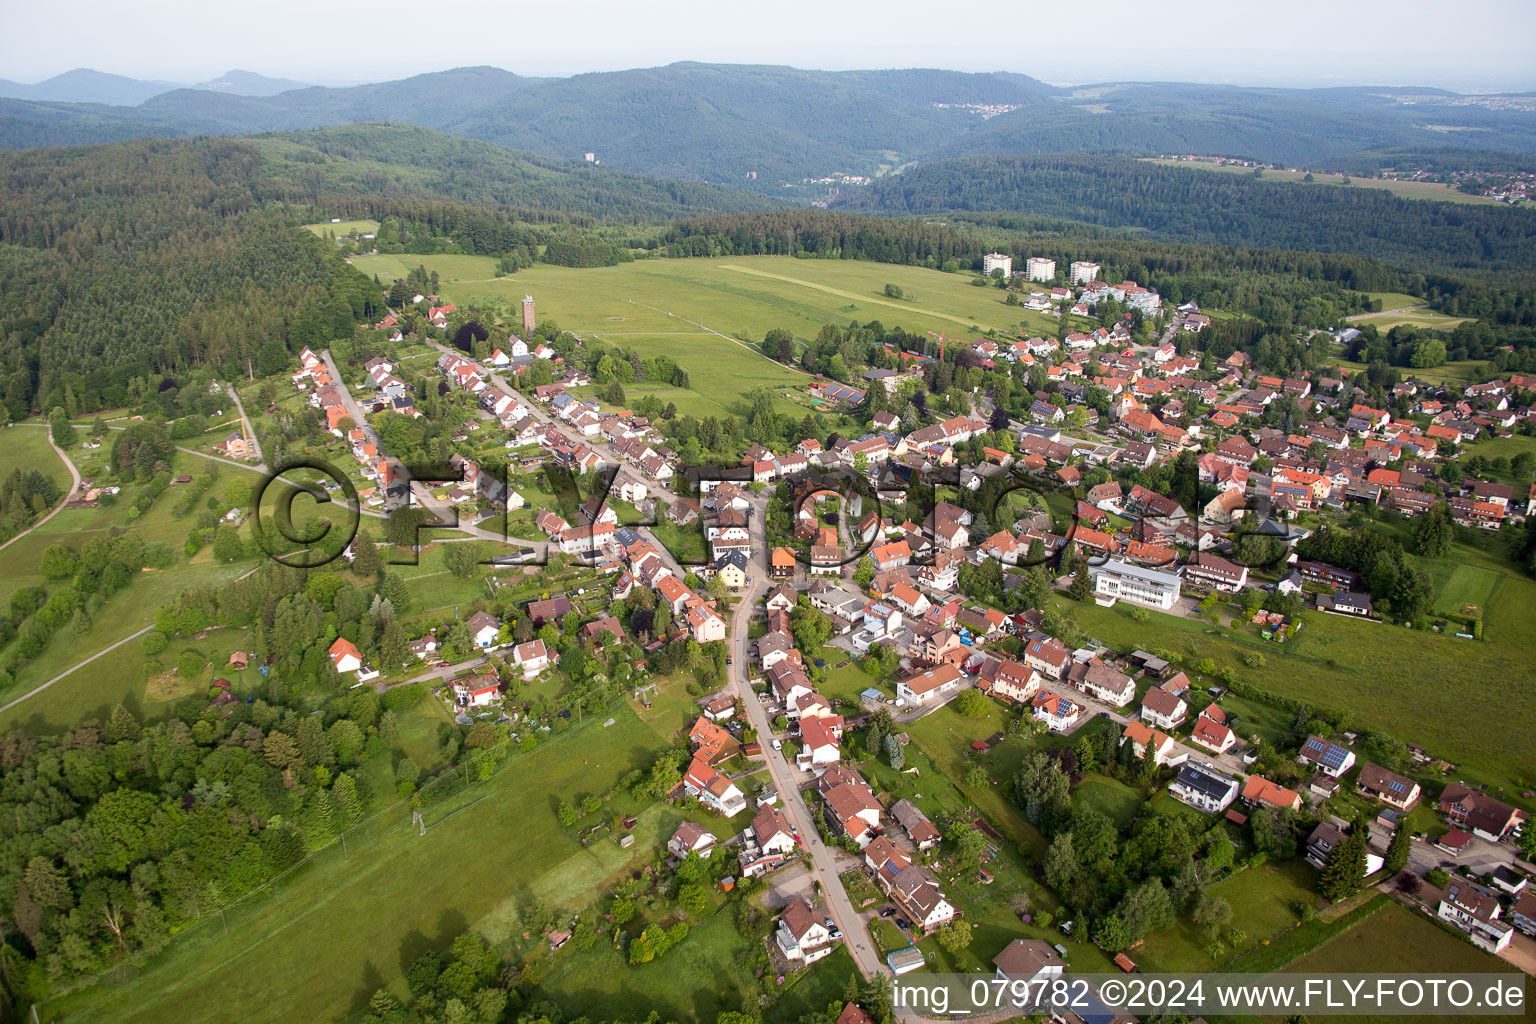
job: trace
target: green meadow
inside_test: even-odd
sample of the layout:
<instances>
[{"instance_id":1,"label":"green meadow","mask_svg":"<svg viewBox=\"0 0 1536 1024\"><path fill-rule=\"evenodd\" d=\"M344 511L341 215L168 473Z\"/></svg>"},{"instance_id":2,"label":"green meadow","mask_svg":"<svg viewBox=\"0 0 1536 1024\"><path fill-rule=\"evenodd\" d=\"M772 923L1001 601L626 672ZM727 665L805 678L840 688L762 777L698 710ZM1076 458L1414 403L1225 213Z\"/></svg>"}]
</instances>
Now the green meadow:
<instances>
[{"instance_id":1,"label":"green meadow","mask_svg":"<svg viewBox=\"0 0 1536 1024\"><path fill-rule=\"evenodd\" d=\"M918 333L941 332L950 337L975 338L978 328L1056 334L1057 318L1006 305L1002 290L972 286L973 277L920 268L849 260L816 260L774 256L641 260L612 267L575 269L539 264L502 279L494 276L495 261L488 256L356 256L352 263L361 271L387 279L402 276L418 264L440 273L442 295L456 302L504 301L510 310L526 295L534 296L540 318L554 318L562 328L620 343L628 336L648 338L690 336L704 329L757 343L770 328L787 328L799 339L813 338L824 324L877 321ZM892 300L883 293L886 283L898 285L908 298Z\"/></svg>"}]
</instances>

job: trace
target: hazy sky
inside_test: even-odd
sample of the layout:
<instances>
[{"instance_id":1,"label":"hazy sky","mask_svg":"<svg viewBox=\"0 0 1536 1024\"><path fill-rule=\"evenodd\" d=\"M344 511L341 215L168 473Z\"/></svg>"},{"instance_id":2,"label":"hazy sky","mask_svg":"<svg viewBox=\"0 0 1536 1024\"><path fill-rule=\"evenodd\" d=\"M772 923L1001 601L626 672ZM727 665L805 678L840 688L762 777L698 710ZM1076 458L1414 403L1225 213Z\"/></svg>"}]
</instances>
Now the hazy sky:
<instances>
[{"instance_id":1,"label":"hazy sky","mask_svg":"<svg viewBox=\"0 0 1536 1024\"><path fill-rule=\"evenodd\" d=\"M1496 0L1448 5L1442 0L1225 0L1094 0L1088 3L987 4L900 0L780 0L776 3L673 0L471 0L336 2L332 0L260 0L256 3L222 3L215 0L50 0L0 0L0 77L29 83L79 66L149 79L196 82L236 68L323 84L385 80L458 66L488 64L531 75L562 75L665 64L680 60L781 64L824 69L915 67L1017 71L1058 83L1151 79L1301 86L1347 84L1427 85L1466 90L1536 90L1536 0Z\"/></svg>"}]
</instances>

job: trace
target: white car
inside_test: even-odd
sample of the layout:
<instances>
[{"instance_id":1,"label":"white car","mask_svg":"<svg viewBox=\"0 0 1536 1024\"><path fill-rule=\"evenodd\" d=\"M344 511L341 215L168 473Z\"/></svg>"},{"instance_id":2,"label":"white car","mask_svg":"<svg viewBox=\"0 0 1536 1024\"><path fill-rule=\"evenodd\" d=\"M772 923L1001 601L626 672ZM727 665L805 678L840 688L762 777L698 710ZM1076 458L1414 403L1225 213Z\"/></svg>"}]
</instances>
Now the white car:
<instances>
[{"instance_id":1,"label":"white car","mask_svg":"<svg viewBox=\"0 0 1536 1024\"><path fill-rule=\"evenodd\" d=\"M776 737L772 742L772 747L777 751L782 750L782 741Z\"/></svg>"}]
</instances>

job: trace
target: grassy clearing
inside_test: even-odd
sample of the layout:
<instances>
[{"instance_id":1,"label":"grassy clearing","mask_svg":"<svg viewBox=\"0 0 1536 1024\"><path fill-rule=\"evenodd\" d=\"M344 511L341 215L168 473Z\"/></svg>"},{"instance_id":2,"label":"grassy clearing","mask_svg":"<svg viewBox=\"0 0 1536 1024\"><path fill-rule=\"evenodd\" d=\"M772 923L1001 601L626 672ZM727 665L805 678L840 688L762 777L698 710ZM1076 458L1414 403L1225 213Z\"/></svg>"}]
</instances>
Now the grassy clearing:
<instances>
[{"instance_id":1,"label":"grassy clearing","mask_svg":"<svg viewBox=\"0 0 1536 1024\"><path fill-rule=\"evenodd\" d=\"M1423 305L1425 300L1414 296L1402 293L1380 292L1366 292L1367 297L1374 301L1380 301L1384 312L1410 307Z\"/></svg>"},{"instance_id":2,"label":"grassy clearing","mask_svg":"<svg viewBox=\"0 0 1536 1024\"><path fill-rule=\"evenodd\" d=\"M1508 973L1509 964L1476 948L1470 942L1452 935L1422 915L1394 901L1325 942L1314 950L1284 966L1287 973L1306 974L1320 972L1388 974L1443 973ZM1507 1016L1473 1014L1456 1016L1456 1020L1471 1023L1509 1020ZM1403 1018L1365 1015L1350 1018L1370 1024L1379 1024Z\"/></svg>"},{"instance_id":3,"label":"grassy clearing","mask_svg":"<svg viewBox=\"0 0 1536 1024\"><path fill-rule=\"evenodd\" d=\"M71 478L50 444L48 427L39 423L14 424L0 431L0 478L9 477L12 472L19 469L25 474L34 468L40 469L58 488L61 494L67 489Z\"/></svg>"},{"instance_id":4,"label":"grassy clearing","mask_svg":"<svg viewBox=\"0 0 1536 1024\"><path fill-rule=\"evenodd\" d=\"M344 220L340 222L321 222L302 226L322 239L328 236L338 237L359 233L376 233L379 228L379 222L370 219Z\"/></svg>"},{"instance_id":5,"label":"grassy clearing","mask_svg":"<svg viewBox=\"0 0 1536 1024\"><path fill-rule=\"evenodd\" d=\"M689 375L689 389L643 383L624 386L629 403L651 393L661 401L675 403L680 412L698 417L734 415L744 419L751 409L745 393L753 387L767 386L781 399L775 404L780 412L802 417L809 407L787 400L787 394L799 395L810 378L731 341L707 332L671 335L596 334L598 338L615 346L635 351L646 357L665 355L673 358Z\"/></svg>"},{"instance_id":6,"label":"grassy clearing","mask_svg":"<svg viewBox=\"0 0 1536 1024\"><path fill-rule=\"evenodd\" d=\"M1087 806L1095 808L1108 817L1122 831L1128 830L1141 809L1143 798L1135 789L1115 779L1101 775L1092 775L1084 778L1073 793L1074 806L1080 801Z\"/></svg>"},{"instance_id":7,"label":"grassy clearing","mask_svg":"<svg viewBox=\"0 0 1536 1024\"><path fill-rule=\"evenodd\" d=\"M1324 184L1345 187L1360 187L1381 189L1405 199L1424 199L1471 205L1497 205L1496 201L1488 197L1464 193L1444 183L1353 177L1319 171L1312 171L1313 184ZM1253 176L1254 168L1231 165L1220 165L1207 162L1149 158L1148 162L1189 169ZM1265 167L1261 180L1302 183L1309 172L1305 170L1278 170Z\"/></svg>"},{"instance_id":8,"label":"grassy clearing","mask_svg":"<svg viewBox=\"0 0 1536 1024\"><path fill-rule=\"evenodd\" d=\"M1412 376L1430 383L1452 385L1466 385L1476 382L1478 371L1487 366L1489 361L1467 360L1462 362L1448 363L1435 368L1403 370L1404 376ZM1339 370L1348 374L1353 374L1366 369L1366 364L1344 359L1335 359L1334 363ZM1379 329L1386 330L1388 326L1379 321L1373 321Z\"/></svg>"},{"instance_id":9,"label":"grassy clearing","mask_svg":"<svg viewBox=\"0 0 1536 1024\"><path fill-rule=\"evenodd\" d=\"M1527 451L1536 456L1536 436L1516 434L1506 437L1499 437L1480 440L1464 447L1464 456L1481 455L1487 459L1502 457L1509 459Z\"/></svg>"},{"instance_id":10,"label":"grassy clearing","mask_svg":"<svg viewBox=\"0 0 1536 1024\"><path fill-rule=\"evenodd\" d=\"M288 887L286 898L274 899L231 922L229 936L211 935L184 956L174 942L165 957L124 985L102 986L55 1001L44 1009L43 1020L146 1022L219 1019L234 1004L252 1021L331 1020L355 1013L378 986L404 993L402 973L421 953L444 946L465 929L476 929L493 942L520 945L519 911L533 895L564 912L582 907L608 882L652 855L684 815L661 805L639 807L627 796L614 799L598 813L606 819L639 813L635 845L627 851L605 837L583 847L554 820L559 800L608 790L623 773L648 763L660 746L654 733L628 709L620 709L606 730L596 715L515 761L487 782L429 813L427 835L419 837L402 809L367 849L317 865Z\"/></svg>"},{"instance_id":11,"label":"grassy clearing","mask_svg":"<svg viewBox=\"0 0 1536 1024\"><path fill-rule=\"evenodd\" d=\"M1450 330L1462 323L1469 322L1470 318L1460 318L1448 316L1428 309L1401 313L1361 314L1347 318L1351 323L1369 323L1375 325L1379 330L1384 332L1398 326L1406 326L1437 330Z\"/></svg>"}]
</instances>

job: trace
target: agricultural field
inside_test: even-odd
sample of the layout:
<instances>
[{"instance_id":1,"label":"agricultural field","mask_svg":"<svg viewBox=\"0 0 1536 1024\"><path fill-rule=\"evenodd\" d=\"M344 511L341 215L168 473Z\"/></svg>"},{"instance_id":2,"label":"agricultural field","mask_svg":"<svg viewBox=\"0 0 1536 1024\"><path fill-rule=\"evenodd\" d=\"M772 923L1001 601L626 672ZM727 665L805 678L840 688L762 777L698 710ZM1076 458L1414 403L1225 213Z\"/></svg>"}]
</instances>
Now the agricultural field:
<instances>
[{"instance_id":1,"label":"agricultural field","mask_svg":"<svg viewBox=\"0 0 1536 1024\"><path fill-rule=\"evenodd\" d=\"M1347 177L1345 175L1313 170L1311 184L1326 184L1347 187L1361 187L1382 189L1404 199L1425 199L1472 205L1498 205L1497 201L1489 197L1464 193L1445 183L1410 181L1361 177ZM1147 162L1188 169L1253 176L1255 168L1232 165L1221 165L1200 161L1148 158ZM1297 170L1265 168L1261 180L1302 183L1309 171Z\"/></svg>"},{"instance_id":2,"label":"agricultural field","mask_svg":"<svg viewBox=\"0 0 1536 1024\"><path fill-rule=\"evenodd\" d=\"M527 949L542 938L522 935L519 916L534 896L561 914L586 907L594 895L631 868L652 858L685 814L660 803L637 804L627 793L610 800L597 815L605 822L638 814L634 846L624 851L606 834L583 846L554 819L559 800L608 792L624 773L647 764L661 746L656 733L627 707L620 707L608 727L595 715L514 760L488 780L429 810L425 836L418 836L403 805L395 805L364 849L321 860L284 884L281 891L230 917L227 937L215 926L177 940L125 984L99 986L40 1007L41 1019L136 1024L218 1017L228 1005L241 1005L252 1022L347 1017L380 986L404 995L403 971L420 956L472 928L503 948ZM666 973L699 956L724 969L708 925L654 966ZM336 963L368 964L362 975L332 969ZM612 988L647 983L626 971ZM290 979L282 986L271 985L274 977ZM508 851L506 856L487 856L485 851Z\"/></svg>"},{"instance_id":3,"label":"agricultural field","mask_svg":"<svg viewBox=\"0 0 1536 1024\"><path fill-rule=\"evenodd\" d=\"M352 262L361 271L387 279L402 276L418 264L440 273L443 295L454 302L504 302L509 311L528 293L534 296L542 319L554 319L562 328L622 345L628 337L651 339L718 333L757 343L770 328L785 328L801 339L813 338L824 324L875 321L917 332L940 331L951 337L973 337L987 329L1056 334L1057 318L1006 305L1001 289L974 287L970 276L913 267L848 260L807 260L776 256L670 260L648 259L606 268L575 269L539 264L508 277L494 277L495 261L487 256L355 256ZM899 286L908 297L894 300L883 293L887 282Z\"/></svg>"}]
</instances>

